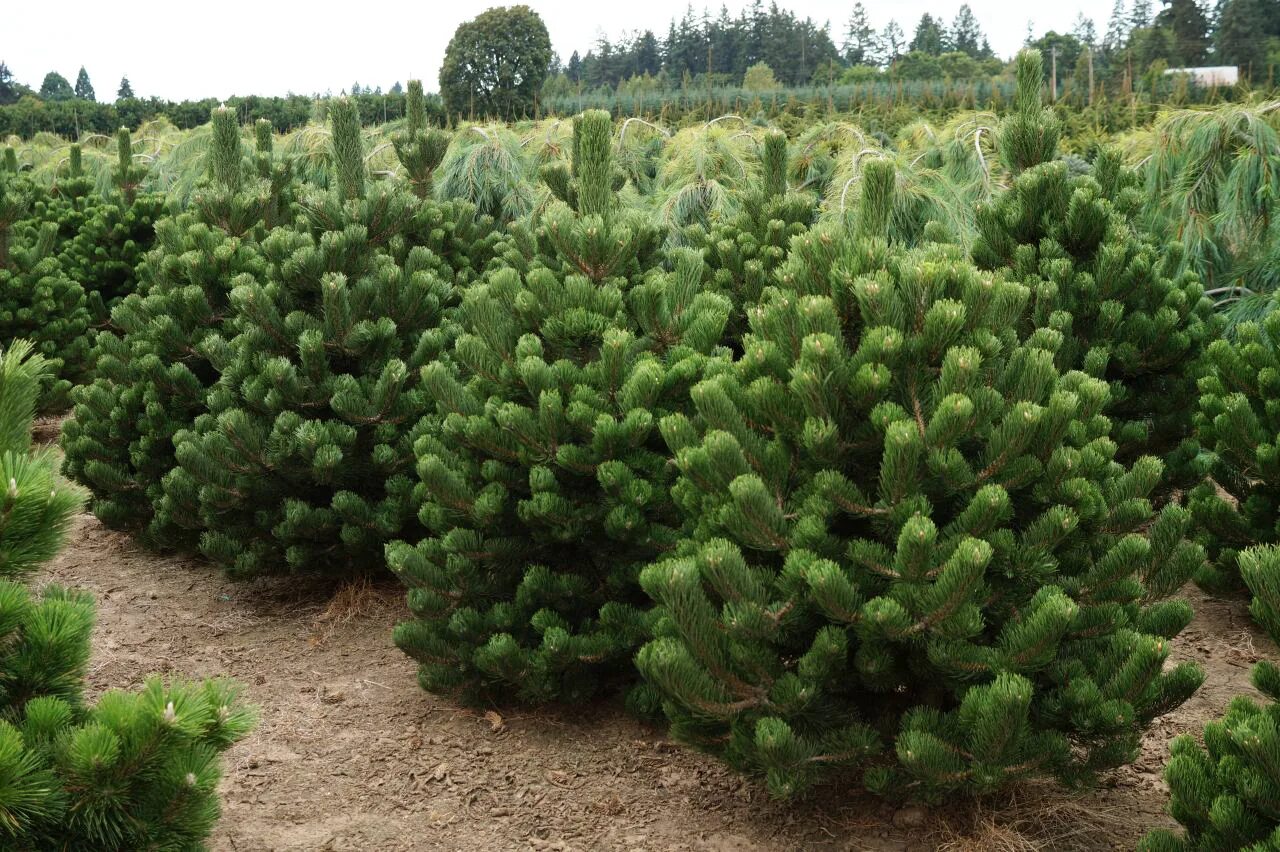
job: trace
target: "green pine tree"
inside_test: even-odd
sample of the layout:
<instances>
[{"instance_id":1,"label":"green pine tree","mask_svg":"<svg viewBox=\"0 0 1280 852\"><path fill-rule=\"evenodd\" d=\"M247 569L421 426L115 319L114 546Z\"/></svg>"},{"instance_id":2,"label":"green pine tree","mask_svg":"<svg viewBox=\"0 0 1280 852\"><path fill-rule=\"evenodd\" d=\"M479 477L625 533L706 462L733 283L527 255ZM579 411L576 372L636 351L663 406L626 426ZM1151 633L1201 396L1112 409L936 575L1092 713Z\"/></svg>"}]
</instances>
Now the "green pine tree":
<instances>
[{"instance_id":1,"label":"green pine tree","mask_svg":"<svg viewBox=\"0 0 1280 852\"><path fill-rule=\"evenodd\" d=\"M1207 480L1193 491L1189 502L1198 530L1209 552L1211 566L1196 579L1207 589L1220 594L1242 589L1239 553L1252 545L1280 543L1280 389L1276 378L1280 369L1280 313L1272 313L1260 322L1242 323L1232 338L1216 340L1208 346L1209 374L1200 380L1199 410L1195 416L1195 437L1206 452L1200 463Z\"/></svg>"},{"instance_id":2,"label":"green pine tree","mask_svg":"<svg viewBox=\"0 0 1280 852\"><path fill-rule=\"evenodd\" d=\"M60 253L60 259L69 277L81 283L86 292L86 301L94 327L109 326L111 309L136 289L138 269L155 242L155 223L165 212L165 197L159 193L139 193L139 186L146 176L146 170L134 164L130 134L126 128L117 131L118 160L109 194L89 209L72 237ZM78 170L79 157L73 155L73 173Z\"/></svg>"},{"instance_id":3,"label":"green pine tree","mask_svg":"<svg viewBox=\"0 0 1280 852\"><path fill-rule=\"evenodd\" d=\"M1139 846L1140 852L1232 852L1244 849L1259 852L1280 848L1280 767L1275 758L1280 752L1280 667L1268 660L1256 664L1251 674L1252 684L1268 700L1263 705L1243 695L1232 700L1224 717L1205 725L1202 748L1191 735L1182 734L1173 741L1165 776L1171 793L1170 813L1185 829L1181 836L1163 830L1150 833ZM1252 614L1274 639L1280 642L1280 553L1275 546L1260 546L1243 551L1238 558L1240 572L1253 595Z\"/></svg>"},{"instance_id":4,"label":"green pine tree","mask_svg":"<svg viewBox=\"0 0 1280 852\"><path fill-rule=\"evenodd\" d=\"M689 387L715 361L730 307L725 297L702 291L703 258L692 250L675 251L666 267L654 252L657 232L647 220L622 207L612 191L616 181L608 113L592 112L575 118L574 158L569 172L546 172L560 201L547 211L521 255L531 260L491 272L467 290L457 318L462 330L450 354L423 369L423 379L438 414L424 418L416 446L422 540L395 542L387 548L388 563L408 586L413 619L396 627L395 642L420 663L420 681L425 689L476 699L539 701L580 699L633 673L630 660L645 632L644 597L636 581L640 566L676 545L680 526L668 493L673 472L655 425L662 414L684 407Z\"/></svg>"},{"instance_id":5,"label":"green pine tree","mask_svg":"<svg viewBox=\"0 0 1280 852\"><path fill-rule=\"evenodd\" d=\"M450 138L444 131L426 128L425 101L421 80L409 80L406 102L407 112L405 129L391 138L397 156L407 175L413 192L420 198L432 197L434 174L448 149Z\"/></svg>"},{"instance_id":6,"label":"green pine tree","mask_svg":"<svg viewBox=\"0 0 1280 852\"><path fill-rule=\"evenodd\" d=\"M751 183L741 202L741 212L730 220L713 222L709 228L697 223L684 231L683 242L704 251L710 276L709 286L730 297L736 306L753 305L785 259L791 239L805 232L817 217L817 201L811 194L790 190L788 180L790 161L786 134L771 130L761 141L761 180ZM744 330L743 310L734 310L730 324L730 337L736 340Z\"/></svg>"},{"instance_id":7,"label":"green pine tree","mask_svg":"<svg viewBox=\"0 0 1280 852\"><path fill-rule=\"evenodd\" d=\"M355 101L343 99L330 104L334 169L332 189L303 197L296 228L277 228L261 242L264 269L235 279L229 298L231 336L211 340L204 346L219 377L208 395L208 410L173 436L178 465L166 478L156 521L192 531L206 556L238 576L284 571L352 573L380 570L384 543L413 522L412 487L413 427L430 402L419 372L447 346L454 331L447 314L455 302L454 273L443 256L409 239L420 217L430 220L433 207L396 185L368 180Z\"/></svg>"},{"instance_id":8,"label":"green pine tree","mask_svg":"<svg viewBox=\"0 0 1280 852\"><path fill-rule=\"evenodd\" d=\"M31 340L37 352L47 358L51 367L41 406L45 410L65 410L71 385L86 375L90 367L89 314L83 287L67 276L56 254L59 227L57 221L43 221L24 229L20 223L29 208L30 198L9 179L0 177L0 341L11 341L21 338Z\"/></svg>"},{"instance_id":9,"label":"green pine tree","mask_svg":"<svg viewBox=\"0 0 1280 852\"><path fill-rule=\"evenodd\" d=\"M224 681L166 684L153 679L139 692L108 691L91 707L82 699L93 630L93 604L90 596L49 585L37 597L16 581L55 555L86 495L57 478L52 450L30 452L30 432L42 373L49 365L24 341L15 341L0 356L0 476L8 483L0 497L0 673L0 815L0 847L17 850L72 850L201 849L218 816L219 754L250 730L254 713L239 702L239 688Z\"/></svg>"},{"instance_id":10,"label":"green pine tree","mask_svg":"<svg viewBox=\"0 0 1280 852\"><path fill-rule=\"evenodd\" d=\"M681 476L672 491L694 531L677 553L644 569L640 582L658 604L654 638L636 660L671 722L673 736L719 756L736 769L764 775L773 794L788 797L837 774L860 771L869 790L899 799L986 792L1034 775L1076 781L1134 758L1145 726L1189 697L1203 677L1193 665L1164 668L1169 642L1192 616L1184 601L1163 602L1203 561L1203 552L1182 540L1190 514L1173 505L1154 518L1147 496L1161 479L1161 462L1149 457L1122 466L1105 415L1109 387L1098 379L1054 366L1065 335L1048 327L1018 336L1032 293L1019 282L976 270L955 246L890 249L881 239L850 234L843 223L827 223L796 239L778 281L749 312L750 329L737 362L692 389L697 418L674 414L660 424Z\"/></svg>"},{"instance_id":11,"label":"green pine tree","mask_svg":"<svg viewBox=\"0 0 1280 852\"><path fill-rule=\"evenodd\" d=\"M28 341L19 339L0 352L0 488L4 489L0 496L0 578L15 579L23 577L57 554L72 517L83 507L85 493L57 477L54 451L51 447L32 452L30 435L43 381L51 365Z\"/></svg>"},{"instance_id":12,"label":"green pine tree","mask_svg":"<svg viewBox=\"0 0 1280 852\"><path fill-rule=\"evenodd\" d=\"M1145 452L1167 459L1169 485L1186 475L1192 448L1184 443L1191 434L1191 400L1204 348L1221 326L1195 275L1177 272L1182 255L1179 247L1141 229L1138 220L1142 199L1135 177L1110 151L1099 154L1091 175L1073 175L1065 162L1048 160L1054 148L1046 140L1057 135L1055 117L1039 108L1039 83L1023 72L1031 63L1026 52L1020 56L1018 109L1000 125L1000 146L1007 170L1017 175L1006 189L978 208L972 256L979 267L992 270L1004 269L1032 289L1031 309L1024 318L1024 331L1048 326L1065 335L1056 360L1060 370L1079 369L1110 384L1109 416L1114 420L1121 459L1128 463Z\"/></svg>"},{"instance_id":13,"label":"green pine tree","mask_svg":"<svg viewBox=\"0 0 1280 852\"><path fill-rule=\"evenodd\" d=\"M138 291L124 298L111 312L111 328L96 337L94 358L97 374L93 383L76 389L74 415L64 426L65 472L93 492L93 512L108 526L142 529L151 543L185 544L192 537L154 518L154 506L162 498L161 479L175 466L173 436L207 410L206 395L219 376L211 361L216 343L230 336L230 290L242 276L260 276L266 266L258 243L266 235L266 219L280 213L270 187L250 179L234 110L216 109L212 112L213 144L208 154L210 178L198 189L189 210L155 222L155 246L137 271Z\"/></svg>"}]
</instances>

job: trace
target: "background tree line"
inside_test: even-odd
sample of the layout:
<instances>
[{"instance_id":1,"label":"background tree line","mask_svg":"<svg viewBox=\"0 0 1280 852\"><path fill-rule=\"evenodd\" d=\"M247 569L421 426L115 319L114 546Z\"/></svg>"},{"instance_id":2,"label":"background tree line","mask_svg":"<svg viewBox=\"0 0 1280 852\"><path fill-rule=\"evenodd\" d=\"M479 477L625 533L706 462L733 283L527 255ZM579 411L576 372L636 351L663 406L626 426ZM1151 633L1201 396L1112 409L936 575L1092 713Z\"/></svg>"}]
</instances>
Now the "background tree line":
<instances>
[{"instance_id":1,"label":"background tree line","mask_svg":"<svg viewBox=\"0 0 1280 852\"><path fill-rule=\"evenodd\" d=\"M951 19L925 12L909 35L895 19L877 29L862 2L855 2L841 30L833 36L832 25L754 0L738 14L687 11L681 19L670 21L663 37L651 29L627 33L613 41L604 35L584 55L575 49L566 61L552 51L544 22L526 5L491 9L458 28L441 71L441 96L428 98L429 121L443 125L456 118L493 117L510 120L578 104L585 93L661 99L664 92L740 87L755 92L875 81L979 80L1008 74L1006 64L997 57L970 6L962 4ZM1160 76L1166 68L1211 64L1239 66L1242 78L1255 87L1273 87L1280 58L1280 0L1218 0L1212 8L1195 0L1144 0L1116 0L1105 31L1081 13L1069 32L1028 33L1026 45L1041 49L1053 92L1080 102L1101 91L1142 92L1152 103L1171 88ZM48 131L67 136L110 132L122 125L133 128L161 114L183 129L203 124L216 100L172 101L137 95L127 77L120 81L113 104L99 102L87 71L81 67L74 84L57 72L47 72L38 89L22 84L0 61L0 136ZM307 124L323 106L322 95L235 96L227 101L247 121L265 118L282 132ZM404 112L404 92L398 82L387 91L355 83L350 89L367 124L401 117Z\"/></svg>"},{"instance_id":2,"label":"background tree line","mask_svg":"<svg viewBox=\"0 0 1280 852\"><path fill-rule=\"evenodd\" d=\"M127 76L120 81L114 102L98 101L87 71L81 67L74 85L56 71L46 74L38 90L19 82L4 62L0 62L0 137L12 135L28 138L38 132L49 132L75 139L86 133L113 134L121 125L132 129L162 115L180 129L189 129L208 123L210 110L222 103L238 111L243 124L262 118L271 122L277 132L285 132L321 118L325 95L233 96L224 101L214 98L176 101L136 95ZM354 82L349 93L357 99L364 124L376 124L404 116L406 97L402 86L398 81L384 93L381 87L364 86ZM435 95L426 96L427 119L438 126L446 123L442 100Z\"/></svg>"},{"instance_id":3,"label":"background tree line","mask_svg":"<svg viewBox=\"0 0 1280 852\"><path fill-rule=\"evenodd\" d=\"M575 50L566 62L554 57L544 94L551 97L603 88L670 89L698 85L742 86L753 89L858 82L884 75L902 79L965 79L1001 73L1005 64L996 57L978 20L968 4L961 5L949 22L942 16L925 12L909 35L895 19L875 28L863 3L854 3L847 21L836 34L830 22L819 23L756 0L734 18L724 6L716 16L705 10L699 16L690 8L682 19L670 21L664 38L649 30L630 32L613 41L603 36L584 55ZM1134 85L1137 78L1156 69L1212 64L1240 66L1241 74L1256 86L1273 84L1274 66L1280 63L1280 0L1219 0L1211 7L1192 0L1164 0L1156 10L1151 0L1117 0L1104 33L1082 13L1069 32L1029 33L1024 44L1042 49L1048 73L1054 65L1061 85L1074 76L1085 77L1092 62L1095 85Z\"/></svg>"}]
</instances>

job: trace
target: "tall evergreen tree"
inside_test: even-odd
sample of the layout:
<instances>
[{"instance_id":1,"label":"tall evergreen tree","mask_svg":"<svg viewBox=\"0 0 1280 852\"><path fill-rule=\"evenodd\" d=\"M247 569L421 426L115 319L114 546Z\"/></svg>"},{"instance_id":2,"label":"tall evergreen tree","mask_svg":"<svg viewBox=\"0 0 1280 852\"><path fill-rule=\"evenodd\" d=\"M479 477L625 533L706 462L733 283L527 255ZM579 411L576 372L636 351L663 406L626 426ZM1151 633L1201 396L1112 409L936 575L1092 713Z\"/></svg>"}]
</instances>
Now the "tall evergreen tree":
<instances>
[{"instance_id":1,"label":"tall evergreen tree","mask_svg":"<svg viewBox=\"0 0 1280 852\"><path fill-rule=\"evenodd\" d=\"M0 106L9 105L17 102L19 98L19 88L13 76L11 71L4 62L0 62Z\"/></svg>"},{"instance_id":2,"label":"tall evergreen tree","mask_svg":"<svg viewBox=\"0 0 1280 852\"><path fill-rule=\"evenodd\" d=\"M942 25L926 12L922 16L918 23L910 45L910 50L917 51L936 57L948 49L947 36Z\"/></svg>"},{"instance_id":3,"label":"tall evergreen tree","mask_svg":"<svg viewBox=\"0 0 1280 852\"><path fill-rule=\"evenodd\" d=\"M961 6L952 24L949 34L948 49L962 52L974 58L985 58L984 46L989 53L989 48L986 44L986 39L977 20L967 2Z\"/></svg>"},{"instance_id":4,"label":"tall evergreen tree","mask_svg":"<svg viewBox=\"0 0 1280 852\"><path fill-rule=\"evenodd\" d=\"M1155 26L1171 31L1173 42L1173 55L1168 57L1169 63L1183 67L1200 65L1206 60L1211 43L1208 18L1196 0L1165 0L1167 6L1156 16Z\"/></svg>"},{"instance_id":5,"label":"tall evergreen tree","mask_svg":"<svg viewBox=\"0 0 1280 852\"><path fill-rule=\"evenodd\" d=\"M1223 7L1214 36L1216 61L1239 66L1242 76L1259 79L1257 75L1265 72L1267 57L1266 45L1258 36L1260 23L1266 18L1263 0L1227 0Z\"/></svg>"},{"instance_id":6,"label":"tall evergreen tree","mask_svg":"<svg viewBox=\"0 0 1280 852\"><path fill-rule=\"evenodd\" d=\"M1091 18L1087 17L1081 12L1077 16L1072 28L1071 35L1075 37L1081 44L1086 45L1090 50L1095 49L1098 45L1096 28L1094 22Z\"/></svg>"},{"instance_id":7,"label":"tall evergreen tree","mask_svg":"<svg viewBox=\"0 0 1280 852\"><path fill-rule=\"evenodd\" d=\"M1134 0L1132 7L1129 12L1127 29L1130 34L1137 30L1149 28L1153 25L1152 0Z\"/></svg>"},{"instance_id":8,"label":"tall evergreen tree","mask_svg":"<svg viewBox=\"0 0 1280 852\"><path fill-rule=\"evenodd\" d=\"M878 52L878 45L875 31L871 26L865 8L861 2L856 2L846 27L843 46L843 59L850 66L875 64Z\"/></svg>"},{"instance_id":9,"label":"tall evergreen tree","mask_svg":"<svg viewBox=\"0 0 1280 852\"><path fill-rule=\"evenodd\" d=\"M121 79L116 96L118 100L134 98L135 95L129 80L126 75Z\"/></svg>"},{"instance_id":10,"label":"tall evergreen tree","mask_svg":"<svg viewBox=\"0 0 1280 852\"><path fill-rule=\"evenodd\" d=\"M632 74L656 76L661 70L661 52L657 39L651 30L646 30L637 42L634 49L635 56Z\"/></svg>"},{"instance_id":11,"label":"tall evergreen tree","mask_svg":"<svg viewBox=\"0 0 1280 852\"><path fill-rule=\"evenodd\" d=\"M95 93L86 70L82 65L79 70L74 88L74 97L78 99L90 101L96 101Z\"/></svg>"},{"instance_id":12,"label":"tall evergreen tree","mask_svg":"<svg viewBox=\"0 0 1280 852\"><path fill-rule=\"evenodd\" d=\"M882 54L882 61L884 65L891 65L902 55L906 45L905 34L901 27L896 21L891 19L886 25L881 34L880 39Z\"/></svg>"}]
</instances>

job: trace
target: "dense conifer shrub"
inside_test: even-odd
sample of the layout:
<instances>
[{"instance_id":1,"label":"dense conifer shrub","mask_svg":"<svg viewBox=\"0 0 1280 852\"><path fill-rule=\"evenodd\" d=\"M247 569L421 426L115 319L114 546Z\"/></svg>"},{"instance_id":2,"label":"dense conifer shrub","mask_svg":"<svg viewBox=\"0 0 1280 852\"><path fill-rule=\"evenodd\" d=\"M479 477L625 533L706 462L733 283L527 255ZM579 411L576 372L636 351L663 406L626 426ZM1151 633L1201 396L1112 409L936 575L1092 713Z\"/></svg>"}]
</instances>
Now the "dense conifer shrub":
<instances>
[{"instance_id":1,"label":"dense conifer shrub","mask_svg":"<svg viewBox=\"0 0 1280 852\"><path fill-rule=\"evenodd\" d=\"M40 408L48 410L65 409L71 385L85 375L90 363L88 331L90 318L83 287L67 276L56 254L59 228L58 222L35 220L22 225L30 210L30 195L19 179L0 175L0 343L27 338L47 361L49 369Z\"/></svg>"},{"instance_id":2,"label":"dense conifer shrub","mask_svg":"<svg viewBox=\"0 0 1280 852\"><path fill-rule=\"evenodd\" d=\"M123 299L112 311L111 328L98 335L95 344L96 379L74 392L74 415L64 426L65 471L93 492L92 511L108 526L139 528L152 543L179 545L193 542L192 533L155 516L155 507L162 497L161 479L175 466L173 437L207 410L206 394L219 375L211 359L225 339L232 336L230 292L241 276L260 276L266 267L258 242L265 236L267 218L279 215L281 200L269 182L256 180L246 163L234 111L216 108L212 115L213 140L209 155L209 180L198 190L189 211L156 222L156 243L139 270L139 290Z\"/></svg>"},{"instance_id":3,"label":"dense conifer shrub","mask_svg":"<svg viewBox=\"0 0 1280 852\"><path fill-rule=\"evenodd\" d=\"M730 297L736 308L730 322L730 337L735 340L745 331L745 306L754 303L782 265L792 238L804 232L817 219L817 201L811 194L790 190L788 183L789 155L786 135L776 130L765 134L761 143L761 179L752 184L742 199L739 214L727 221L716 222L709 227L698 225L690 226L682 236L685 243L703 250L706 258L710 286Z\"/></svg>"},{"instance_id":4,"label":"dense conifer shrub","mask_svg":"<svg viewBox=\"0 0 1280 852\"><path fill-rule=\"evenodd\" d=\"M643 571L640 583L659 605L654 638L638 655L639 670L660 694L675 737L719 756L737 769L764 775L773 794L787 797L838 773L860 773L867 788L890 796L930 799L952 792L979 793L1039 774L1074 782L1133 759L1146 725L1188 698L1203 677L1193 665L1164 668L1169 641L1191 618L1185 601L1165 601L1203 561L1203 552L1183 539L1190 513L1174 505L1154 517L1148 496L1161 480L1162 464L1150 456L1122 465L1105 411L1110 389L1098 378L1055 365L1067 335L1048 327L1020 337L1034 294L1022 283L975 269L955 247L890 248L881 240L826 223L796 239L776 285L749 311L750 329L736 363L692 388L696 418L673 412L660 425L681 474L672 492L692 528L691 541Z\"/></svg>"},{"instance_id":5,"label":"dense conifer shrub","mask_svg":"<svg viewBox=\"0 0 1280 852\"><path fill-rule=\"evenodd\" d=\"M155 223L164 214L165 200L163 194L139 192L139 187L147 171L135 164L129 131L122 127L117 134L118 160L109 193L90 207L60 255L66 274L83 286L94 326L101 327L109 323L111 309L125 297L137 289L137 270L155 241ZM75 156L72 162L73 173L79 169Z\"/></svg>"},{"instance_id":6,"label":"dense conifer shrub","mask_svg":"<svg viewBox=\"0 0 1280 852\"><path fill-rule=\"evenodd\" d=\"M1254 544L1280 542L1280 347L1280 314L1274 312L1260 322L1242 323L1231 338L1216 340L1208 348L1209 373L1200 380L1199 408L1195 418L1196 438L1205 451L1200 464L1209 478L1192 492L1189 503L1210 557L1210 567L1198 577L1202 586L1214 592L1239 591L1242 587L1239 553Z\"/></svg>"},{"instance_id":7,"label":"dense conifer shrub","mask_svg":"<svg viewBox=\"0 0 1280 852\"><path fill-rule=\"evenodd\" d=\"M354 102L346 100L331 104L334 174L330 190L302 196L296 227L275 229L259 243L264 265L260 272L235 279L228 299L235 336L212 341L207 348L219 377L207 396L208 410L174 436L178 466L165 477L158 521L198 532L201 552L240 577L278 571L343 572L381 570L383 544L413 523L416 508L412 503L413 427L432 400L420 373L446 349L454 333L449 313L456 301L455 274L445 257L409 239L420 216L430 220L438 211L399 184L369 181ZM465 208L449 205L447 216Z\"/></svg>"},{"instance_id":8,"label":"dense conifer shrub","mask_svg":"<svg viewBox=\"0 0 1280 852\"><path fill-rule=\"evenodd\" d=\"M1258 663L1251 673L1252 683L1266 700L1261 704L1246 695L1233 700L1223 717L1204 726L1203 747L1191 735L1183 734L1174 740L1165 776L1171 795L1170 813L1185 828L1181 836L1165 831L1152 832L1140 846L1141 852L1230 852L1241 849L1262 851L1280 848L1280 766L1275 759L1280 750L1280 668L1270 660ZM1253 596L1252 614L1274 640L1280 641L1280 550L1273 546L1261 546L1242 551L1237 560L1241 574Z\"/></svg>"},{"instance_id":9,"label":"dense conifer shrub","mask_svg":"<svg viewBox=\"0 0 1280 852\"><path fill-rule=\"evenodd\" d=\"M491 272L465 292L458 316L461 332L449 355L423 368L423 381L437 411L422 422L416 446L422 540L396 542L387 548L388 563L409 587L411 620L396 628L396 643L420 663L420 683L431 691L459 692L470 699L581 700L618 676L631 677L631 656L644 635L645 600L635 580L642 564L676 545L681 526L668 493L674 473L656 428L661 415L685 407L689 387L715 361L729 310L728 300L702 290L703 262L698 252L676 251L667 267L655 253L655 228L617 206L609 115L597 112L576 118L573 167L550 177L561 200L528 238L528 263Z\"/></svg>"},{"instance_id":10,"label":"dense conifer shrub","mask_svg":"<svg viewBox=\"0 0 1280 852\"><path fill-rule=\"evenodd\" d=\"M1019 56L1019 91L1015 110L1000 125L999 146L1007 170L1014 175L1011 185L978 210L972 256L981 269L1004 269L1031 289L1031 307L1023 319L1024 330L1053 327L1065 335L1055 359L1061 370L1080 369L1110 385L1109 416L1114 419L1121 460L1131 461L1144 452L1166 457L1171 482L1186 473L1192 448L1179 446L1191 435L1191 405L1204 348L1221 327L1197 278L1179 272L1181 248L1144 233L1137 224L1142 201L1134 176L1111 153L1100 154L1092 175L1073 175L1065 162L1053 160L1058 134L1056 117L1040 105L1041 74L1038 53Z\"/></svg>"}]
</instances>

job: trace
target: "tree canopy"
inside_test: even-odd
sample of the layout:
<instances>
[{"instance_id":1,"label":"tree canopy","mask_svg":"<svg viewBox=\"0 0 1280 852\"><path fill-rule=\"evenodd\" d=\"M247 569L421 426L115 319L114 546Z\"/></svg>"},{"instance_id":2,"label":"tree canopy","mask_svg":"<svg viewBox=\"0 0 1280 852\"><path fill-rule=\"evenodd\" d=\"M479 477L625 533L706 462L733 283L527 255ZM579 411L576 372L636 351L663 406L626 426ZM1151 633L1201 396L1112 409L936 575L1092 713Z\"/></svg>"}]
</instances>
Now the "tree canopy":
<instances>
[{"instance_id":1,"label":"tree canopy","mask_svg":"<svg viewBox=\"0 0 1280 852\"><path fill-rule=\"evenodd\" d=\"M75 92L68 80L58 72L50 71L45 77L39 91L40 98L47 100L69 100L75 97Z\"/></svg>"},{"instance_id":2,"label":"tree canopy","mask_svg":"<svg viewBox=\"0 0 1280 852\"><path fill-rule=\"evenodd\" d=\"M527 5L494 8L459 26L448 46L440 73L441 94L449 111L460 115L493 117L512 119L532 114L538 94L546 78L552 58L550 38L543 19Z\"/></svg>"}]
</instances>

